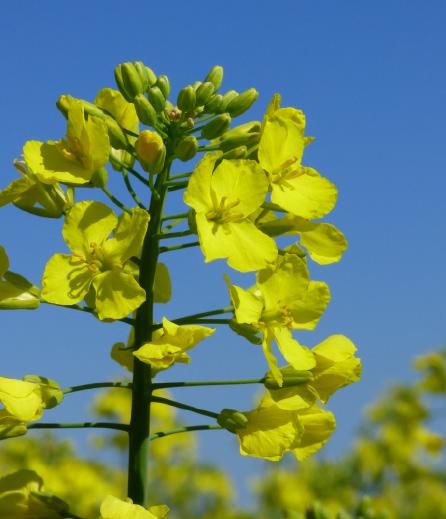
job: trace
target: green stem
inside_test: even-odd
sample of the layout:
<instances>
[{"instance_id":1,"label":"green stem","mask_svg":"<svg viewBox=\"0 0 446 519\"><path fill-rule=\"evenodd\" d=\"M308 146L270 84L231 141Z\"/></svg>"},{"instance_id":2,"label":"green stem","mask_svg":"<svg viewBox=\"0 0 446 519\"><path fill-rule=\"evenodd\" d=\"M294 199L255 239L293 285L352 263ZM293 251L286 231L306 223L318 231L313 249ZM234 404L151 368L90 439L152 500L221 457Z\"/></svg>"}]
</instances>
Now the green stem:
<instances>
[{"instance_id":1,"label":"green stem","mask_svg":"<svg viewBox=\"0 0 446 519\"><path fill-rule=\"evenodd\" d=\"M69 305L62 305L43 300L41 300L41 304L42 303L63 308L67 308L76 310L91 314L95 316L96 316L95 309L83 306L77 304ZM116 321L124 322L124 323L128 324L133 325L134 321L132 318L123 318L121 319L117 319Z\"/></svg>"},{"instance_id":2,"label":"green stem","mask_svg":"<svg viewBox=\"0 0 446 519\"><path fill-rule=\"evenodd\" d=\"M176 238L188 236L195 234L192 231L188 230L185 231L183 231L168 233L161 234L157 237L161 240L162 239Z\"/></svg>"},{"instance_id":3,"label":"green stem","mask_svg":"<svg viewBox=\"0 0 446 519\"><path fill-rule=\"evenodd\" d=\"M179 218L179 219L171 221L172 222L162 228L161 232L162 234L166 233L171 229L175 227L185 221L185 218Z\"/></svg>"},{"instance_id":4,"label":"green stem","mask_svg":"<svg viewBox=\"0 0 446 519\"><path fill-rule=\"evenodd\" d=\"M151 367L135 358L134 362L131 416L129 430L128 485L128 495L136 505L148 506L148 465L150 422L150 405L152 398L152 382ZM146 301L137 309L134 325L134 345L137 349L143 344L150 341L152 336L153 310L153 287L159 252L159 238L162 212L167 189L164 184L169 173L171 163L171 159L167 159L164 170L158 175L151 198L149 210L151 217L144 241L142 250L139 283L146 292Z\"/></svg>"},{"instance_id":5,"label":"green stem","mask_svg":"<svg viewBox=\"0 0 446 519\"><path fill-rule=\"evenodd\" d=\"M101 188L105 195L118 207L122 210L126 212L130 212L130 209L127 207L109 191L106 187Z\"/></svg>"},{"instance_id":6,"label":"green stem","mask_svg":"<svg viewBox=\"0 0 446 519\"><path fill-rule=\"evenodd\" d=\"M69 387L62 389L62 393L67 394L87 390L91 389L102 388L119 388L132 389L132 384L128 383L118 382L95 382L97 383L92 383L80 385Z\"/></svg>"},{"instance_id":7,"label":"green stem","mask_svg":"<svg viewBox=\"0 0 446 519\"><path fill-rule=\"evenodd\" d=\"M175 319L174 322L179 323L186 321L198 319L210 316L218 315L233 312L233 308L232 306L228 306L228 307L221 308L213 310L188 315L178 318Z\"/></svg>"},{"instance_id":8,"label":"green stem","mask_svg":"<svg viewBox=\"0 0 446 519\"><path fill-rule=\"evenodd\" d=\"M198 414L217 419L219 415L217 413L185 404L169 399L162 397L152 395L152 402L155 402L168 405L177 408L190 411Z\"/></svg>"},{"instance_id":9,"label":"green stem","mask_svg":"<svg viewBox=\"0 0 446 519\"><path fill-rule=\"evenodd\" d=\"M187 187L188 185L188 181L183 181L185 182L176 182L168 183L168 189L170 192L179 190Z\"/></svg>"},{"instance_id":10,"label":"green stem","mask_svg":"<svg viewBox=\"0 0 446 519\"><path fill-rule=\"evenodd\" d=\"M133 188L128 177L128 173L125 169L124 171L123 169L122 174L125 185L127 189L134 201L140 208L145 209L144 205L139 198Z\"/></svg>"},{"instance_id":11,"label":"green stem","mask_svg":"<svg viewBox=\"0 0 446 519\"><path fill-rule=\"evenodd\" d=\"M118 430L124 431L128 431L129 427L128 425L124 424L109 422L96 422L54 423L38 423L27 424L27 429L64 429L71 428L102 428Z\"/></svg>"},{"instance_id":12,"label":"green stem","mask_svg":"<svg viewBox=\"0 0 446 519\"><path fill-rule=\"evenodd\" d=\"M196 425L192 426L187 426L180 428L170 430L163 432L158 432L153 434L149 437L150 441L172 435L181 433L194 431L211 430L222 430L222 427L218 425Z\"/></svg>"},{"instance_id":13,"label":"green stem","mask_svg":"<svg viewBox=\"0 0 446 519\"><path fill-rule=\"evenodd\" d=\"M164 247L160 247L160 254L172 251L184 249L192 247L195 247L200 245L198 241L194 242L193 242L182 244L172 246Z\"/></svg>"},{"instance_id":14,"label":"green stem","mask_svg":"<svg viewBox=\"0 0 446 519\"><path fill-rule=\"evenodd\" d=\"M188 213L186 212L184 213L179 213L167 215L162 217L161 220L161 221L165 222L164 221L180 219L184 219L188 217Z\"/></svg>"},{"instance_id":15,"label":"green stem","mask_svg":"<svg viewBox=\"0 0 446 519\"><path fill-rule=\"evenodd\" d=\"M180 382L173 382L157 383L153 384L153 389L173 388L186 387L213 386L235 385L258 384L263 384L265 379L261 378L262 379L250 379L230 380L208 381L202 381Z\"/></svg>"},{"instance_id":16,"label":"green stem","mask_svg":"<svg viewBox=\"0 0 446 519\"><path fill-rule=\"evenodd\" d=\"M169 180L178 180L186 178L189 178L192 174L192 172L186 172L188 173L184 173L172 176L169 177Z\"/></svg>"}]
</instances>

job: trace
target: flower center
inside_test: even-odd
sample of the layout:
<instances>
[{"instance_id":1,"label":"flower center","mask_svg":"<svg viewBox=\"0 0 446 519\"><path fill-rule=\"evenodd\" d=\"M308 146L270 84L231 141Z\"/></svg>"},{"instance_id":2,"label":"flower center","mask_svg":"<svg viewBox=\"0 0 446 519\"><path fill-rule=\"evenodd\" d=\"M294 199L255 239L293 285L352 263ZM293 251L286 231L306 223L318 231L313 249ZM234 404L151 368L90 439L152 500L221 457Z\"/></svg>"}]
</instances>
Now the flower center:
<instances>
[{"instance_id":1,"label":"flower center","mask_svg":"<svg viewBox=\"0 0 446 519\"><path fill-rule=\"evenodd\" d=\"M211 191L211 193L213 204L213 209L207 212L206 215L207 220L222 225L226 223L240 221L244 218L244 214L235 212L232 210L240 204L240 200L236 198L233 202L228 202L227 197L223 196L219 202Z\"/></svg>"},{"instance_id":2,"label":"flower center","mask_svg":"<svg viewBox=\"0 0 446 519\"><path fill-rule=\"evenodd\" d=\"M271 179L272 183L277 184L281 186L289 189L293 189L293 187L289 181L301 175L301 169L299 164L299 160L297 156L296 156L289 159L272 171L271 175Z\"/></svg>"}]
</instances>

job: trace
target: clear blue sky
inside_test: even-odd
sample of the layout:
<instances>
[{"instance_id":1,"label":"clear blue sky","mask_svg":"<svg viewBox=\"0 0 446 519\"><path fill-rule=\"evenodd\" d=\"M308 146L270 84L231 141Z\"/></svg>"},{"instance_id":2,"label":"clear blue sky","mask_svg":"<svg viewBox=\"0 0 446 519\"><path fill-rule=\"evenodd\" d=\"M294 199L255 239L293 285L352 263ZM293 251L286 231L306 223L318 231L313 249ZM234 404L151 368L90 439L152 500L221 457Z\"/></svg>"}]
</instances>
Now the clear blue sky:
<instances>
[{"instance_id":1,"label":"clear blue sky","mask_svg":"<svg viewBox=\"0 0 446 519\"><path fill-rule=\"evenodd\" d=\"M168 73L175 89L202 77L214 63L225 66L224 88L242 90L254 85L262 94L248 117L260 119L272 93L279 91L285 104L305 110L310 134L318 137L306 154L306 162L339 185L339 203L328 219L345 231L351 245L341 263L321 268L312 264L312 278L326 280L332 288L332 301L316 332L299 336L310 347L332 333L343 333L355 340L364 364L363 381L337 394L330 406L337 414L338 428L324 455L335 456L348 446L364 408L392 381L410 378L410 358L445 343L445 221L446 161L445 132L446 110L445 32L446 4L442 1L391 0L378 2L311 0L303 1L147 2L136 0L128 4L116 1L34 2L2 1L0 23L0 61L2 69L0 87L0 188L15 177L11 161L20 154L25 139L56 139L64 134L65 122L53 105L62 92L92 100L100 87L113 86L113 67L120 62L140 59L159 73ZM1 375L15 377L34 372L57 379L64 385L107 379L122 372L107 357L112 342L125 339L125 326L97 324L89 315L73 315L68 310L43 308L37 312L0 314L3 353ZM37 282L50 255L66 250L60 235L61 221L43 221L10 207L0 210L0 240L10 255L12 267ZM168 261L174 280L174 301L165 309L168 317L228 304L222 276L227 269L222 261L204 266L199 251L175 253ZM177 368L165 378L223 378L263 374L265 367L261 351L223 330L194 351L192 366ZM202 434L202 457L221 464L237 478L242 502L249 499L244 477L259 471L264 463L239 457L233 437L219 433ZM179 400L191 399L210 408L250 406L251 390L193 390L176 393ZM90 394L73 397L48 417L64 420L83 419ZM80 442L85 432L74 435Z\"/></svg>"}]
</instances>

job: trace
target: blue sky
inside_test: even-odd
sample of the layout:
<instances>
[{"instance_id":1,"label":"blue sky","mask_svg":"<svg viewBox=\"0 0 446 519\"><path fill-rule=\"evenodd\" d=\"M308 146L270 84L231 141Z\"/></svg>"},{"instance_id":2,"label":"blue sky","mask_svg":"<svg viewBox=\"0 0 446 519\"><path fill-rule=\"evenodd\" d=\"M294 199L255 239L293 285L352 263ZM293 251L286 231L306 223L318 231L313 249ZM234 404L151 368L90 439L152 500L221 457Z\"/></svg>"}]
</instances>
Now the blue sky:
<instances>
[{"instance_id":1,"label":"blue sky","mask_svg":"<svg viewBox=\"0 0 446 519\"><path fill-rule=\"evenodd\" d=\"M58 139L65 133L65 122L53 104L62 92L92 100L101 87L114 86L113 69L118 62L141 59L158 73L168 73L175 93L183 86L203 77L214 63L225 66L224 89L256 87L261 95L246 119L259 119L274 91L282 93L284 106L295 106L307 112L308 133L317 137L306 153L305 161L337 184L340 192L338 204L327 220L342 228L351 244L341 263L325 267L311 266L312 277L329 282L333 299L317 330L299 337L310 347L332 333L344 333L356 342L365 367L362 382L337 394L330 407L337 414L338 428L324 455L336 456L348 447L365 405L395 380L409 379L411 358L445 343L444 312L446 155L445 147L446 89L444 20L446 4L439 0L429 2L396 0L378 2L338 1L228 1L213 5L205 1L161 3L134 1L128 6L116 1L28 2L3 2L0 23L0 55L2 66L0 89L0 188L5 186L16 176L11 163L27 139ZM34 372L57 379L64 385L107 379L125 374L107 358L112 342L125 339L125 325L103 325L86 315L74 315L65 309L43 308L33 313L0 313L3 351L2 376L18 377ZM66 250L60 235L61 221L41 221L10 206L1 210L0 242L8 250L13 269L38 282L48 257ZM200 251L182 251L167 258L174 282L174 300L165 309L169 317L227 305L227 297L222 275L228 270L223 261L204 265ZM223 330L194 351L192 366L176 368L166 378L196 379L255 376L266 371L261 351ZM208 432L202 435L202 457L221 464L236 477L242 502L249 499L245 478L262 468L263 462L240 458L232 436ZM249 407L253 393L252 389L184 390L175 397L211 407ZM71 420L82 419L92 394L77 396L53 412L50 419ZM81 442L86 432L73 435Z\"/></svg>"}]
</instances>

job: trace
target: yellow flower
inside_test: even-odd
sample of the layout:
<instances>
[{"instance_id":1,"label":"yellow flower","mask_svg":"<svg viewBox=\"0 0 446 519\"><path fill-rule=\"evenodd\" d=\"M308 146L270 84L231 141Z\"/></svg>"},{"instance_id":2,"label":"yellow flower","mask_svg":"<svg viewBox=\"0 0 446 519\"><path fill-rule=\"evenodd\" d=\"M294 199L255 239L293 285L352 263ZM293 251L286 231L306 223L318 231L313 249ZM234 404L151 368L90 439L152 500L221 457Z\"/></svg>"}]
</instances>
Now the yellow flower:
<instances>
[{"instance_id":1,"label":"yellow flower","mask_svg":"<svg viewBox=\"0 0 446 519\"><path fill-rule=\"evenodd\" d=\"M40 290L19 274L9 271L9 260L4 248L0 245L0 309L34 309L39 307L40 303Z\"/></svg>"},{"instance_id":2,"label":"yellow flower","mask_svg":"<svg viewBox=\"0 0 446 519\"><path fill-rule=\"evenodd\" d=\"M76 100L69 106L67 135L65 139L56 142L50 141L46 143L38 141L29 141L25 143L23 153L26 165L29 169L41 182L52 184L59 182L68 184L81 185L89 182L93 174L107 163L110 151L110 146L106 124L99 117L89 116L87 120L85 118L83 104Z\"/></svg>"},{"instance_id":3,"label":"yellow flower","mask_svg":"<svg viewBox=\"0 0 446 519\"><path fill-rule=\"evenodd\" d=\"M336 204L337 194L336 187L329 181L312 168L306 167L301 164L306 141L304 136L305 124L305 116L302 111L292 108L280 108L280 97L276 96L266 113L264 118L261 137L258 150L258 157L259 163L268 174L272 191L271 200L290 213L308 219L320 218L329 213Z\"/></svg>"},{"instance_id":4,"label":"yellow flower","mask_svg":"<svg viewBox=\"0 0 446 519\"><path fill-rule=\"evenodd\" d=\"M190 358L186 352L196 346L200 341L214 333L215 329L202 326L192 325L177 325L163 317L163 328L155 331L151 342L146 343L133 353L139 360L152 366L156 369L166 369L176 362L185 363L190 363Z\"/></svg>"},{"instance_id":5,"label":"yellow flower","mask_svg":"<svg viewBox=\"0 0 446 519\"><path fill-rule=\"evenodd\" d=\"M221 164L213 171L216 161L222 156L216 152L204 156L195 169L190 179L184 198L185 203L195 210L198 235L201 247L204 253L206 263L221 258L227 258L229 266L242 272L254 271L265 267L277 258L277 248L274 240L258 230L250 216L255 213L264 201L268 190L268 180L257 163L251 160L222 160Z\"/></svg>"},{"instance_id":6,"label":"yellow flower","mask_svg":"<svg viewBox=\"0 0 446 519\"><path fill-rule=\"evenodd\" d=\"M135 149L141 164L146 171L153 174L159 173L163 168L166 155L166 149L163 140L160 135L156 132L148 130L144 130L139 135L135 143Z\"/></svg>"},{"instance_id":7,"label":"yellow flower","mask_svg":"<svg viewBox=\"0 0 446 519\"><path fill-rule=\"evenodd\" d=\"M109 207L99 202L85 201L73 206L66 219L63 229L63 237L74 254L56 254L47 263L42 281L42 295L45 300L54 304L69 305L80 302L93 286L95 305L99 319L120 319L137 309L145 300L145 291L140 287L127 263L134 256L139 256L149 219L148 213L144 210L136 208L130 213L123 213L118 219ZM113 237L108 237L113 231Z\"/></svg>"},{"instance_id":8,"label":"yellow flower","mask_svg":"<svg viewBox=\"0 0 446 519\"><path fill-rule=\"evenodd\" d=\"M231 285L227 278L237 323L250 325L261 332L263 337L262 344L264 353L272 373L278 384L282 384L282 375L277 366L277 360L272 352L271 343L275 340L284 358L297 370L307 370L313 368L316 363L313 353L292 337L291 329L313 329L324 311L329 301L330 297L328 286L324 282L310 281L307 267L302 259L294 255L287 254L280 257L275 268L270 268L262 270L258 273L256 283L250 290L245 290L235 285Z\"/></svg>"},{"instance_id":9,"label":"yellow flower","mask_svg":"<svg viewBox=\"0 0 446 519\"><path fill-rule=\"evenodd\" d=\"M348 338L342 335L332 335L311 350L316 360L316 366L308 372L309 376L306 382L302 373L289 366L280 369L284 382L281 388L275 387L273 374L266 374L266 385L273 400L280 408L292 410L304 409L313 405L317 399L324 403L339 389L359 380L361 372L361 360L355 357L356 347ZM303 379L303 383L297 385L294 381L299 379L299 375Z\"/></svg>"},{"instance_id":10,"label":"yellow flower","mask_svg":"<svg viewBox=\"0 0 446 519\"><path fill-rule=\"evenodd\" d=\"M55 496L43 491L43 481L33 470L20 470L0 478L0 517L7 519L58 519L64 517L68 509L67 504L63 501Z\"/></svg>"},{"instance_id":11,"label":"yellow flower","mask_svg":"<svg viewBox=\"0 0 446 519\"><path fill-rule=\"evenodd\" d=\"M133 504L131 500L124 501L110 495L105 498L100 507L101 519L162 519L168 514L169 508L165 505L159 505L151 507L148 510L139 505Z\"/></svg>"}]
</instances>

